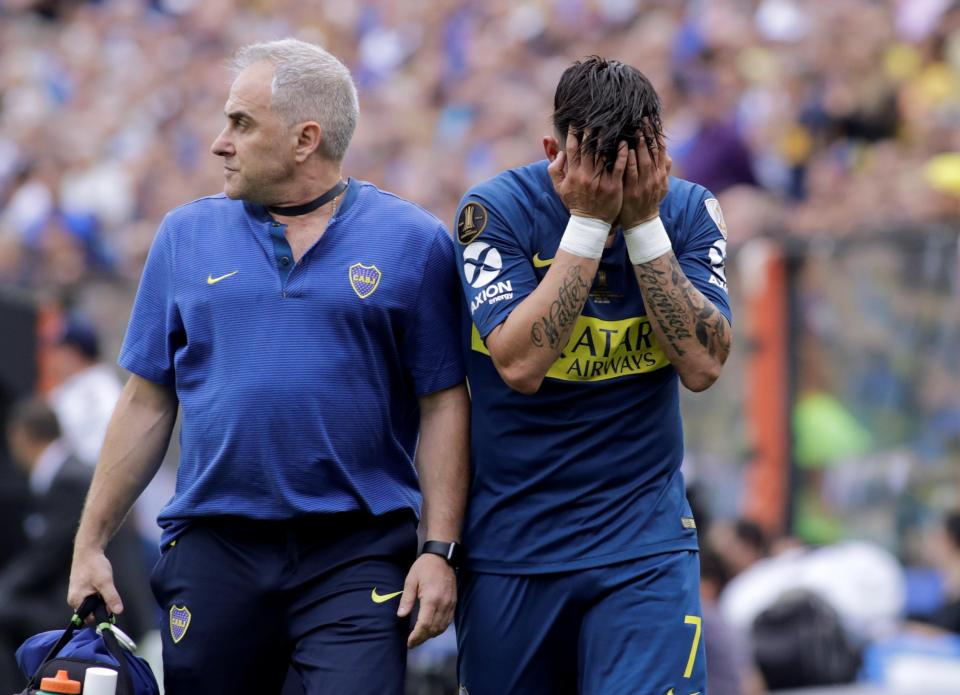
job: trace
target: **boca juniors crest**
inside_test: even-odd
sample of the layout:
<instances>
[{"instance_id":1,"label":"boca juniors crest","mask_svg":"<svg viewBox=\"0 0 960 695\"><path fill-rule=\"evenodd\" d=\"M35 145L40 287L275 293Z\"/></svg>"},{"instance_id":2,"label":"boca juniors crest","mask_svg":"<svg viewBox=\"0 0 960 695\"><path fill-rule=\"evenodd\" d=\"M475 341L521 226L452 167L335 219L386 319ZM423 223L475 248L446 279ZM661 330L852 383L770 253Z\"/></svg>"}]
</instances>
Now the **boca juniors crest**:
<instances>
[{"instance_id":1,"label":"boca juniors crest","mask_svg":"<svg viewBox=\"0 0 960 695\"><path fill-rule=\"evenodd\" d=\"M192 615L186 606L181 606L171 605L169 615L170 632L174 643L179 643L185 635L190 624Z\"/></svg>"},{"instance_id":2,"label":"boca juniors crest","mask_svg":"<svg viewBox=\"0 0 960 695\"><path fill-rule=\"evenodd\" d=\"M378 268L374 265L367 266L361 263L357 263L349 266L349 278L351 286L355 293L362 299L369 297L378 287L382 275Z\"/></svg>"}]
</instances>

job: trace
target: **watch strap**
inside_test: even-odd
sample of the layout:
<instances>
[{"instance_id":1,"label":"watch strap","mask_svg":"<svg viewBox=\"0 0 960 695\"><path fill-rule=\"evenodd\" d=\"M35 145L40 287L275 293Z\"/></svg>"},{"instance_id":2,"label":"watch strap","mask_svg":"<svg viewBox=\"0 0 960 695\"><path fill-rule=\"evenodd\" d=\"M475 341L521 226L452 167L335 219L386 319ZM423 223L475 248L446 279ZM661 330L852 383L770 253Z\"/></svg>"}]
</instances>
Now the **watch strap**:
<instances>
[{"instance_id":1,"label":"watch strap","mask_svg":"<svg viewBox=\"0 0 960 695\"><path fill-rule=\"evenodd\" d=\"M462 546L458 543L433 540L427 540L422 546L421 553L435 554L442 557L455 569L459 568L462 560L463 552Z\"/></svg>"}]
</instances>

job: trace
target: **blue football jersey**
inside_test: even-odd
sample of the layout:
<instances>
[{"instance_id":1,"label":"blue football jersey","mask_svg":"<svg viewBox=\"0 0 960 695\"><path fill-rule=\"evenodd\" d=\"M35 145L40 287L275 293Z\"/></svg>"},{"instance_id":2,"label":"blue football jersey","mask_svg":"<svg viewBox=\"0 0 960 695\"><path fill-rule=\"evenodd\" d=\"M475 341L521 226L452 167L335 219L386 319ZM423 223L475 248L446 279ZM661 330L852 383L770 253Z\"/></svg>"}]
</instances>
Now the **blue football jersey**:
<instances>
[{"instance_id":1,"label":"blue football jersey","mask_svg":"<svg viewBox=\"0 0 960 695\"><path fill-rule=\"evenodd\" d=\"M419 425L418 397L461 383L464 374L458 332L460 317L454 245L441 222L415 205L364 182L351 180L340 206L319 241L295 264L281 225L262 207L216 195L186 204L166 215L153 244L143 273L119 363L145 379L175 387L182 412L181 455L175 494L159 516L166 542L194 517L228 514L258 519L285 519L305 514L362 511L378 515L402 508L419 512L420 496L413 460Z\"/></svg>"},{"instance_id":2,"label":"blue football jersey","mask_svg":"<svg viewBox=\"0 0 960 695\"><path fill-rule=\"evenodd\" d=\"M621 233L603 255L589 297L565 348L535 395L523 395L509 388L499 377L483 341L542 280L557 250L570 215L553 189L545 161L505 172L469 190L458 211L459 271L466 302L463 337L472 402L471 447L472 481L464 538L471 568L484 572L539 573L598 566L661 552L696 548L696 534L680 471L683 453L678 377L654 335ZM730 319L724 271L726 229L717 200L703 187L671 177L669 193L661 203L660 214L680 264L692 283Z\"/></svg>"}]
</instances>

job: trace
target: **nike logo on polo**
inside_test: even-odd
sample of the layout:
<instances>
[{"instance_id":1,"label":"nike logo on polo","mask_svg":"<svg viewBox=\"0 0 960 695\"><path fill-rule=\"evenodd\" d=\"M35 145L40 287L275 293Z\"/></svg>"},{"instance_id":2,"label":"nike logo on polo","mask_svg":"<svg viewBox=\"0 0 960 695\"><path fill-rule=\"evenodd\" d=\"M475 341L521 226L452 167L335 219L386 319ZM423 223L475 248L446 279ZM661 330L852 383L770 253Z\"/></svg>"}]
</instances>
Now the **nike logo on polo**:
<instances>
[{"instance_id":1,"label":"nike logo on polo","mask_svg":"<svg viewBox=\"0 0 960 695\"><path fill-rule=\"evenodd\" d=\"M211 275L208 275L207 282L208 285L212 285L217 283L238 273L240 271L235 271L226 274L215 278Z\"/></svg>"},{"instance_id":2,"label":"nike logo on polo","mask_svg":"<svg viewBox=\"0 0 960 695\"><path fill-rule=\"evenodd\" d=\"M540 268L547 267L552 264L555 258L545 259L541 259L538 251L532 258L533 264L535 268Z\"/></svg>"},{"instance_id":3,"label":"nike logo on polo","mask_svg":"<svg viewBox=\"0 0 960 695\"><path fill-rule=\"evenodd\" d=\"M382 595L377 593L376 587L374 587L371 593L371 598L373 602L378 604L383 603L402 594L402 590Z\"/></svg>"}]
</instances>

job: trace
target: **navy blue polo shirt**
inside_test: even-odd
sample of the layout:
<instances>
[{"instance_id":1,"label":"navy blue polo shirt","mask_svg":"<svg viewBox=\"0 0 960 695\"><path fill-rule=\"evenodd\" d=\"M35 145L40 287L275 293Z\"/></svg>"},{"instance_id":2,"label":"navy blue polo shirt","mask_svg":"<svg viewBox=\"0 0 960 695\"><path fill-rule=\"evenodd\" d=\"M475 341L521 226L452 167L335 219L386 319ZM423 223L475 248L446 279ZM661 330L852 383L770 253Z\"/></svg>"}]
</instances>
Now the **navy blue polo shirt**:
<instances>
[{"instance_id":1,"label":"navy blue polo shirt","mask_svg":"<svg viewBox=\"0 0 960 695\"><path fill-rule=\"evenodd\" d=\"M377 515L407 507L418 513L421 500L413 459L419 424L418 398L462 382L464 374L458 334L460 311L452 241L439 220L415 205L363 181L353 180L321 239L295 264L281 226L262 207L218 195L197 200L171 211L162 222L146 262L119 363L142 378L175 387L182 411L181 454L175 494L159 516L165 542L173 539L191 518L227 514L259 519L285 519L305 514L362 511Z\"/></svg>"}]
</instances>

